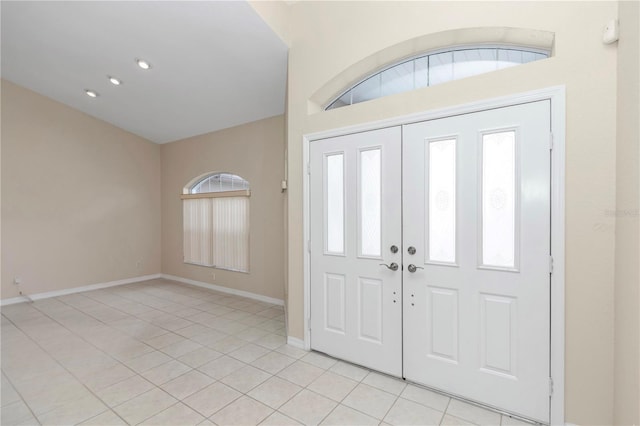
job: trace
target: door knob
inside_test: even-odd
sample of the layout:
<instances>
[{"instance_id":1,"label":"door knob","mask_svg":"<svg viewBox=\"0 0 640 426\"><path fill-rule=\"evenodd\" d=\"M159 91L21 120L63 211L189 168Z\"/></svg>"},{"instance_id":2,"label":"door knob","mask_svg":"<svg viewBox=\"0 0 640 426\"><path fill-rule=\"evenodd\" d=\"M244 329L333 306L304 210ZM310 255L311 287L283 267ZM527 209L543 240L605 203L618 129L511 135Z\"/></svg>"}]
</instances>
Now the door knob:
<instances>
[{"instance_id":1,"label":"door knob","mask_svg":"<svg viewBox=\"0 0 640 426\"><path fill-rule=\"evenodd\" d=\"M389 265L382 263L378 265L383 266L384 266L393 271L397 271L399 267L397 263L394 262Z\"/></svg>"},{"instance_id":2,"label":"door knob","mask_svg":"<svg viewBox=\"0 0 640 426\"><path fill-rule=\"evenodd\" d=\"M411 264L409 265L408 266L408 270L410 273L414 273L418 270L416 269L424 269L423 267L419 267L415 265Z\"/></svg>"}]
</instances>

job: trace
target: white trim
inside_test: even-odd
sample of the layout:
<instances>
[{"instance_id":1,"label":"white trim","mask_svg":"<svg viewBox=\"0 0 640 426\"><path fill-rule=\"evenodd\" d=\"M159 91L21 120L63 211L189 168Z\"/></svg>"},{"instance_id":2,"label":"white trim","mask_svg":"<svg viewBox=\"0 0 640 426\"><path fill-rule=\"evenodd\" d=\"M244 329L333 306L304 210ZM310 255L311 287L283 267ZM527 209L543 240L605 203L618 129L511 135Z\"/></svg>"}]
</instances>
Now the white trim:
<instances>
[{"instance_id":1,"label":"white trim","mask_svg":"<svg viewBox=\"0 0 640 426\"><path fill-rule=\"evenodd\" d=\"M462 105L386 119L367 123L303 135L303 164L308 164L309 158L310 142L316 140L424 121L448 117L543 100L551 100L551 130L554 136L554 145L551 153L552 159L551 218L552 222L551 249L554 260L554 270L551 276L551 375L554 381L554 391L551 397L550 424L564 424L565 323L565 141L565 86L556 86L542 89L469 103ZM304 348L310 350L310 252L305 246L304 253ZM310 233L309 174L303 173L303 213L304 241L308 243Z\"/></svg>"},{"instance_id":2,"label":"white trim","mask_svg":"<svg viewBox=\"0 0 640 426\"><path fill-rule=\"evenodd\" d=\"M310 254L311 250L310 231L310 173L303 173L303 214L304 242L307 246L304 250L304 288L303 292L304 304L304 323L303 328L304 332L303 349L310 350L310 314L311 310L310 305ZM303 135L303 164L310 164L310 139Z\"/></svg>"},{"instance_id":3,"label":"white trim","mask_svg":"<svg viewBox=\"0 0 640 426\"><path fill-rule=\"evenodd\" d=\"M246 291L234 289L218 285L203 282L166 274L161 274L161 278L175 281L212 290L244 297L264 302L281 306L284 306L284 300L273 298L266 296Z\"/></svg>"},{"instance_id":4,"label":"white trim","mask_svg":"<svg viewBox=\"0 0 640 426\"><path fill-rule=\"evenodd\" d=\"M34 294L27 297L23 296L7 299L0 300L0 306L4 306L28 301L32 301L56 297L106 288L156 279L161 278L161 274L153 274L149 275L141 276L136 277L84 286L41 293Z\"/></svg>"},{"instance_id":5,"label":"white trim","mask_svg":"<svg viewBox=\"0 0 640 426\"><path fill-rule=\"evenodd\" d=\"M287 344L300 349L306 350L308 351L309 349L305 347L305 341L302 340L288 335L287 340Z\"/></svg>"}]
</instances>

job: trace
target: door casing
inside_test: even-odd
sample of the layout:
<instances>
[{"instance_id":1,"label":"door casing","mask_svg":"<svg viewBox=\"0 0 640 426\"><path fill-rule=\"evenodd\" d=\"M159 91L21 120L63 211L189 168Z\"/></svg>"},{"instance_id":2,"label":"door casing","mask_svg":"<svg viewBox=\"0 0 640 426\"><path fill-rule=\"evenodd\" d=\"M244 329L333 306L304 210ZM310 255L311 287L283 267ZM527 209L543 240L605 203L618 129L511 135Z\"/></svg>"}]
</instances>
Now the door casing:
<instances>
[{"instance_id":1,"label":"door casing","mask_svg":"<svg viewBox=\"0 0 640 426\"><path fill-rule=\"evenodd\" d=\"M549 420L550 424L564 424L564 395L565 295L565 119L565 85L547 88L440 109L351 126L303 135L303 157L304 161L303 184L304 271L304 341L289 337L288 343L310 350L310 194L309 164L310 142L320 139L424 121L448 117L543 100L549 100L551 104L552 149L551 154L551 248L553 263L553 271L551 277L551 379L550 383L551 399Z\"/></svg>"}]
</instances>

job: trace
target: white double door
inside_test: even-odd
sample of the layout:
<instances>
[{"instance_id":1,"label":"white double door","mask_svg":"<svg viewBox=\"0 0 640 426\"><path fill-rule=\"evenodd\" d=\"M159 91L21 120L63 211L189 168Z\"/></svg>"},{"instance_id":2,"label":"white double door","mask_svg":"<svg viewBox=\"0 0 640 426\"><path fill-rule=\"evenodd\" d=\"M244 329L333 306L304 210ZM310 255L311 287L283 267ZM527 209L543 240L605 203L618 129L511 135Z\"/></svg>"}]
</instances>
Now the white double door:
<instances>
[{"instance_id":1,"label":"white double door","mask_svg":"<svg viewBox=\"0 0 640 426\"><path fill-rule=\"evenodd\" d=\"M549 422L550 320L550 107L548 100L310 142L310 194L311 348L330 355L543 422Z\"/></svg>"}]
</instances>

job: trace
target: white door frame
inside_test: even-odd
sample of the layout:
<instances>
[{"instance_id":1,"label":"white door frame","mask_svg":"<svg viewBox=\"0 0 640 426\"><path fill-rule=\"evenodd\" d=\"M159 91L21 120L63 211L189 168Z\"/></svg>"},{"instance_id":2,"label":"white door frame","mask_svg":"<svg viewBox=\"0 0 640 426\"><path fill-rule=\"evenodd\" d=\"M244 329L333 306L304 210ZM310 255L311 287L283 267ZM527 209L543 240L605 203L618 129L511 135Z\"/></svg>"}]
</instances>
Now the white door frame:
<instances>
[{"instance_id":1,"label":"white door frame","mask_svg":"<svg viewBox=\"0 0 640 426\"><path fill-rule=\"evenodd\" d=\"M564 424L565 302L565 123L565 86L555 86L549 88L479 101L457 106L402 116L363 124L303 135L303 216L304 240L304 349L310 350L310 255L309 247L310 229L310 193L310 181L308 171L310 142L325 138L436 119L543 100L551 100L551 121L553 148L551 152L551 248L553 259L553 272L551 276L551 376L554 380L550 383L551 393L550 424Z\"/></svg>"}]
</instances>

